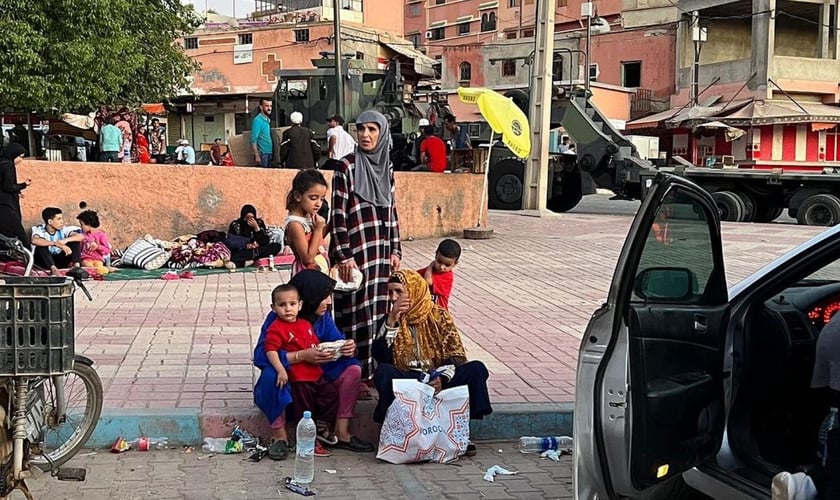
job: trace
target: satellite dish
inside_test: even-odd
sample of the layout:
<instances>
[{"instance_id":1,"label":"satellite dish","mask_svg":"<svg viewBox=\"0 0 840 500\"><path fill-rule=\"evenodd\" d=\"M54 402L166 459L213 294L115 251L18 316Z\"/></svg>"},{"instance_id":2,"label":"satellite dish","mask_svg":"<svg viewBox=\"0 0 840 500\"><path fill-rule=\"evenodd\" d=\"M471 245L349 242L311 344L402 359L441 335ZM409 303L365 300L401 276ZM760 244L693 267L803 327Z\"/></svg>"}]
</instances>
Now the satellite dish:
<instances>
[{"instance_id":1,"label":"satellite dish","mask_svg":"<svg viewBox=\"0 0 840 500\"><path fill-rule=\"evenodd\" d=\"M607 20L601 17L596 17L591 20L591 34L602 34L610 32L611 28Z\"/></svg>"}]
</instances>

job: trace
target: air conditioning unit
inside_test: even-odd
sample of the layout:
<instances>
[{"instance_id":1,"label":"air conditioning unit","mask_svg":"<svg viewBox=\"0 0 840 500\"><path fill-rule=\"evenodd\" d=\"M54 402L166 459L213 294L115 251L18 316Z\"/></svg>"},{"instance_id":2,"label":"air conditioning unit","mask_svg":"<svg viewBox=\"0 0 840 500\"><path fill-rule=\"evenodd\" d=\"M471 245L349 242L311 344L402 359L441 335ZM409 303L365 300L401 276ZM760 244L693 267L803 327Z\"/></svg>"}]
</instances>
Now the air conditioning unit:
<instances>
[{"instance_id":1,"label":"air conditioning unit","mask_svg":"<svg viewBox=\"0 0 840 500\"><path fill-rule=\"evenodd\" d=\"M433 37L433 31L431 30L429 30L425 32L425 38L428 39L432 39Z\"/></svg>"}]
</instances>

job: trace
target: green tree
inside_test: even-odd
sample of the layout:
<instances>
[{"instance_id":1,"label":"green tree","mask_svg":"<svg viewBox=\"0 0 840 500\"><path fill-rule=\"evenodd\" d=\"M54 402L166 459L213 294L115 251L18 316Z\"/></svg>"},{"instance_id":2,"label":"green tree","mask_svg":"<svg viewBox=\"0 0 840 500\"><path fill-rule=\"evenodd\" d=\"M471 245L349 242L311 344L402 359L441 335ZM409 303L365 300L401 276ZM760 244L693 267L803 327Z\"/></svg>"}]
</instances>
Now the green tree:
<instances>
[{"instance_id":1,"label":"green tree","mask_svg":"<svg viewBox=\"0 0 840 500\"><path fill-rule=\"evenodd\" d=\"M88 111L101 104L117 105L161 101L184 91L196 66L174 40L192 32L201 22L193 9L173 0L0 0L0 53L6 54L0 67L0 109L28 111Z\"/></svg>"}]
</instances>

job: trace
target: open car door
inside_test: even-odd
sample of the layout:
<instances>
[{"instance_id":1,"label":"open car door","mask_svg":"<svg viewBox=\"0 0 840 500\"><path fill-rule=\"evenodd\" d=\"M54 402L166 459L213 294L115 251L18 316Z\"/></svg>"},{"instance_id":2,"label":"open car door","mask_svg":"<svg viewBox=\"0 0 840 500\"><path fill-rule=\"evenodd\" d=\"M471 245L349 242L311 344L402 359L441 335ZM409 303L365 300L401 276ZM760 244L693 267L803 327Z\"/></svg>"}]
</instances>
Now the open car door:
<instances>
[{"instance_id":1,"label":"open car door","mask_svg":"<svg viewBox=\"0 0 840 500\"><path fill-rule=\"evenodd\" d=\"M634 497L715 456L720 447L725 424L723 372L724 345L729 317L729 308L718 211L709 193L682 177L658 174L633 223L617 264L607 303L593 315L582 341L579 357L575 414L575 490L577 499Z\"/></svg>"}]
</instances>

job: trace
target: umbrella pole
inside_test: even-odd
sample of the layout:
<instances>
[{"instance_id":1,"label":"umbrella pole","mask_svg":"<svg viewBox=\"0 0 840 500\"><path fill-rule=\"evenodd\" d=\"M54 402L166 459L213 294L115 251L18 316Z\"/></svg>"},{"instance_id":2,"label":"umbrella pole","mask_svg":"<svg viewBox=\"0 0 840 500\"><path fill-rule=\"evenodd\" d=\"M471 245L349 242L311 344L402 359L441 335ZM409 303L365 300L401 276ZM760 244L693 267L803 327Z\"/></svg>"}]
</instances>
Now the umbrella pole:
<instances>
[{"instance_id":1,"label":"umbrella pole","mask_svg":"<svg viewBox=\"0 0 840 500\"><path fill-rule=\"evenodd\" d=\"M485 204L485 200L487 196L488 186L488 181L490 161L494 138L494 132L491 127L491 133L487 156L484 171L483 188L481 197L477 227L481 227L483 212Z\"/></svg>"}]
</instances>

